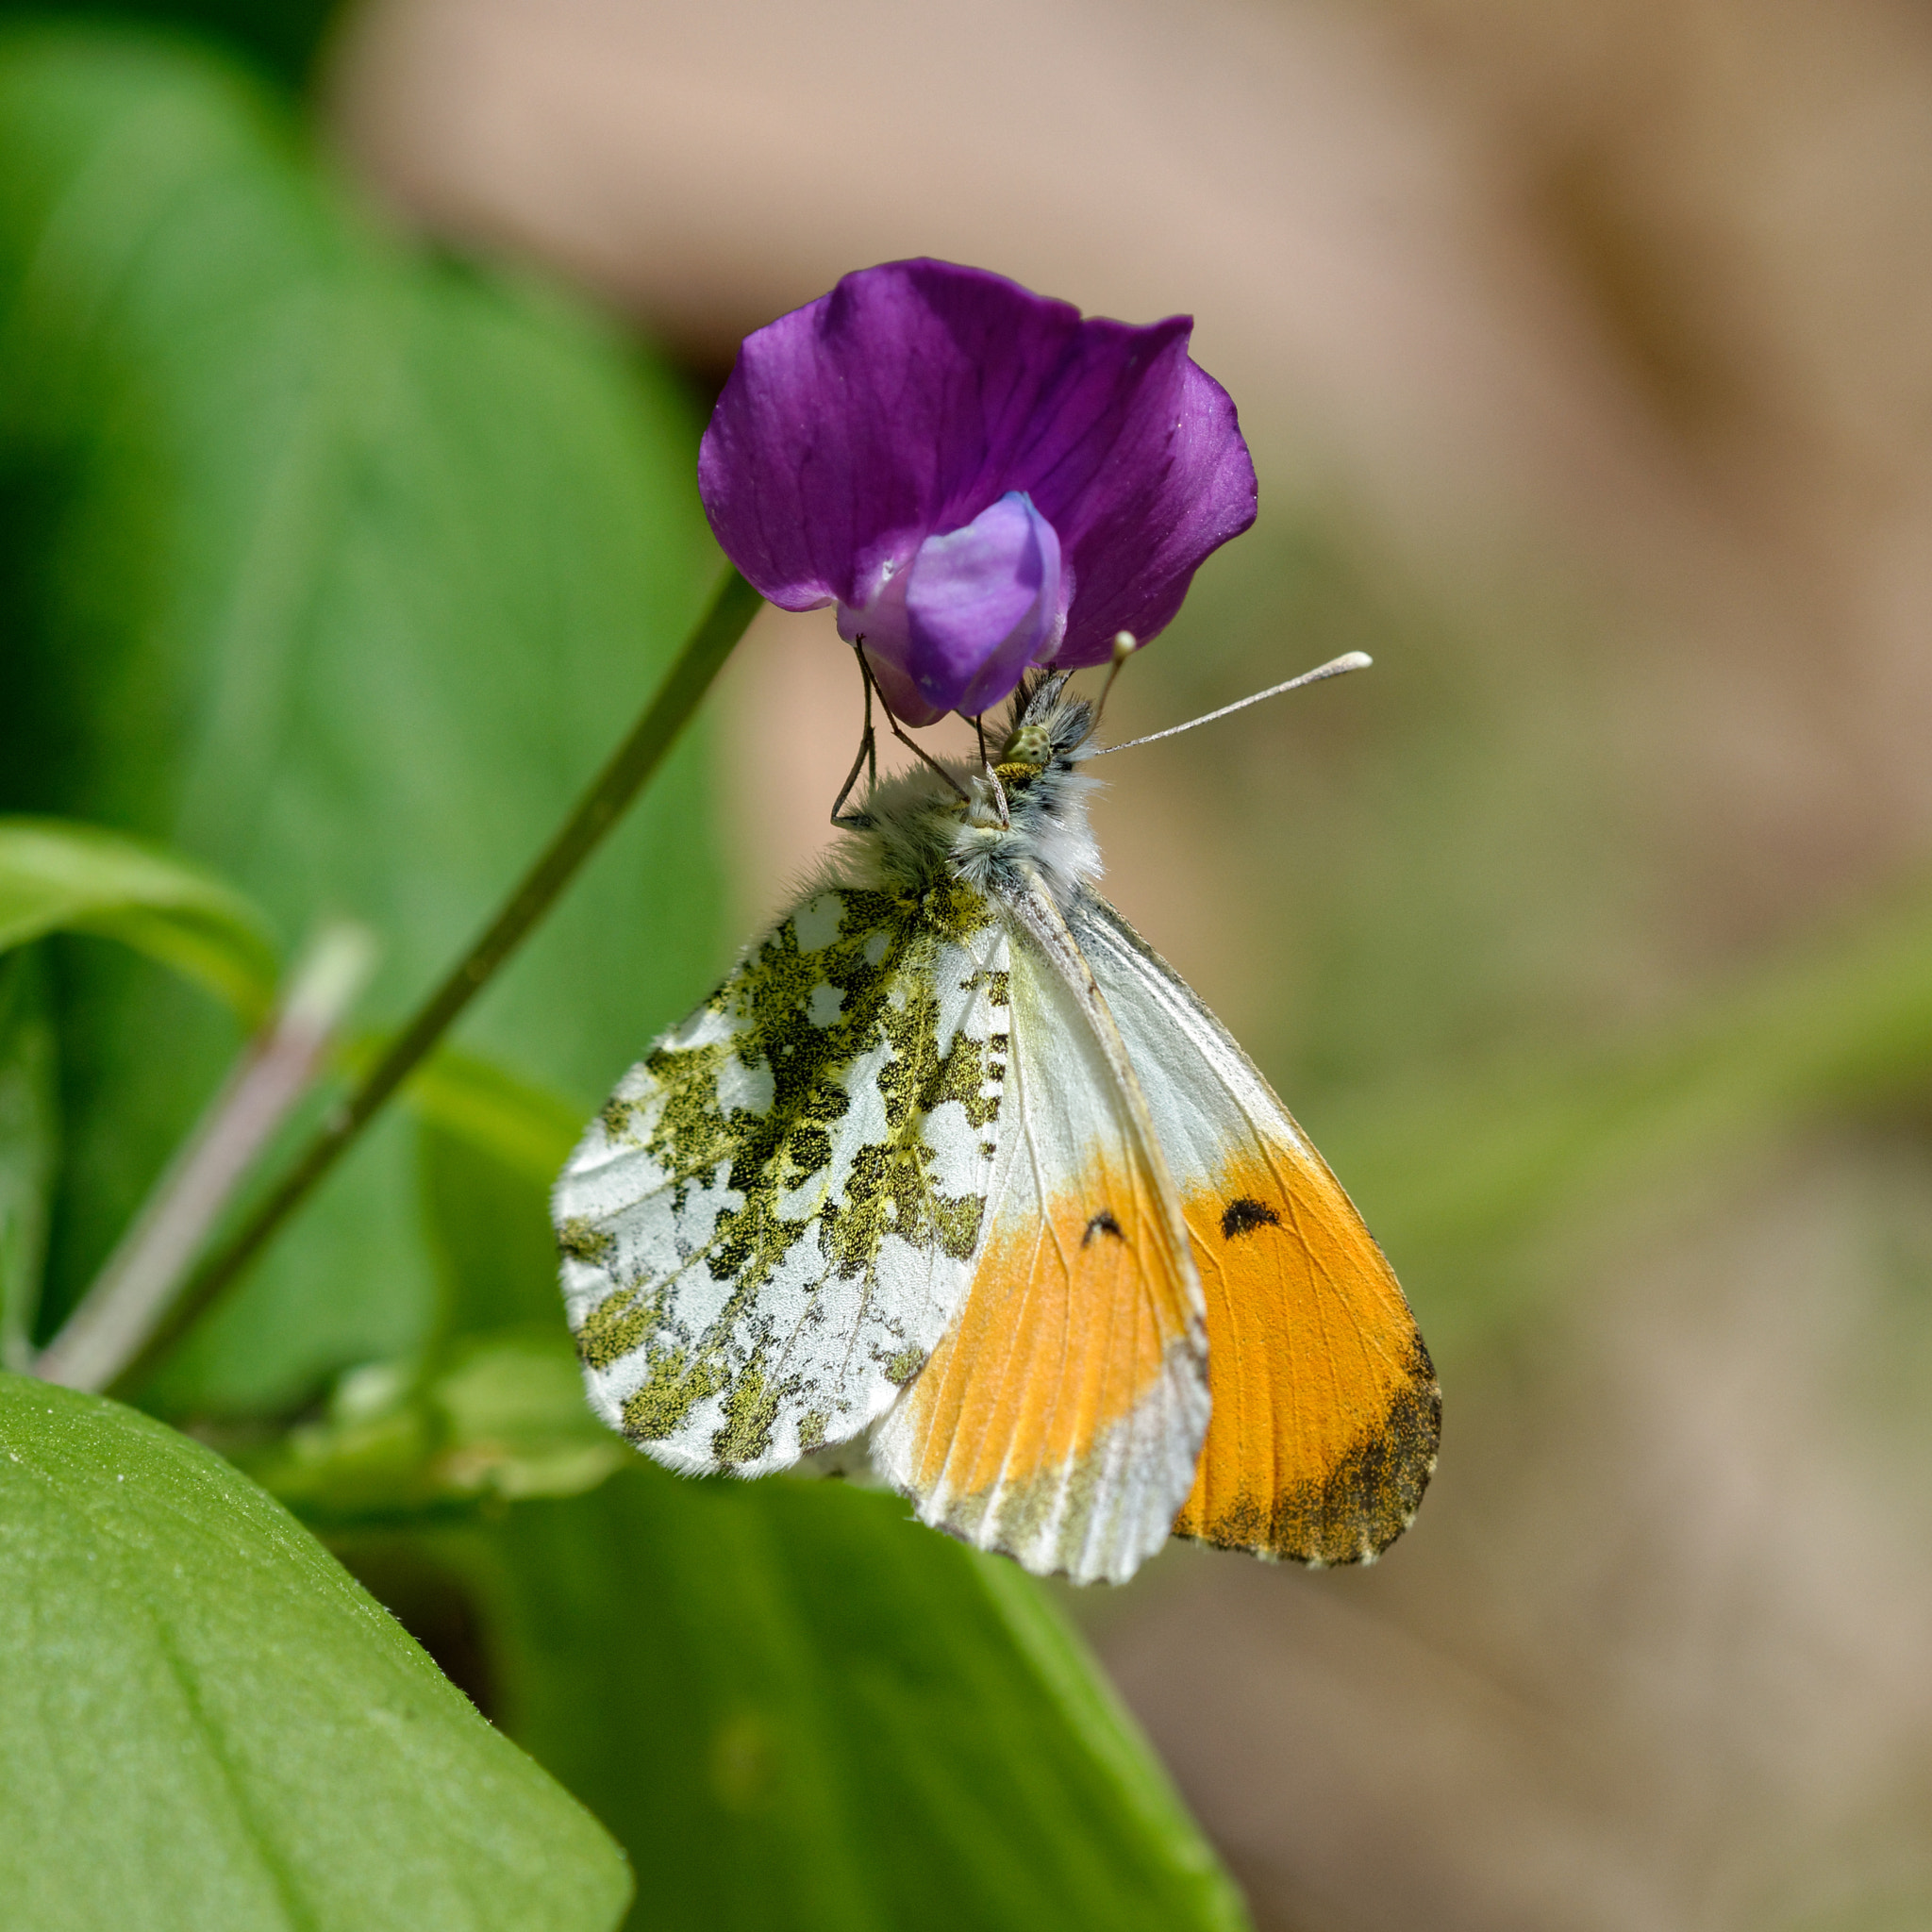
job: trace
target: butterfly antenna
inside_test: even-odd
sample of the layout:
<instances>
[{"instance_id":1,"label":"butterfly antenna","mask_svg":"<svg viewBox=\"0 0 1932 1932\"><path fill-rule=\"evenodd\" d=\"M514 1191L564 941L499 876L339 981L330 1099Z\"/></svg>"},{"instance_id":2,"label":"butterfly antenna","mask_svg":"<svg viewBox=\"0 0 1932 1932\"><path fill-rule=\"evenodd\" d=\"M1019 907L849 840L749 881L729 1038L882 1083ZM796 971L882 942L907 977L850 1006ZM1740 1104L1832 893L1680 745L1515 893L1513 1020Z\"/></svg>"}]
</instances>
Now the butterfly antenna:
<instances>
[{"instance_id":1,"label":"butterfly antenna","mask_svg":"<svg viewBox=\"0 0 1932 1932\"><path fill-rule=\"evenodd\" d=\"M1093 756L1132 748L1174 736L1224 717L1257 703L1324 680L1370 666L1374 660L1365 652L1348 652L1293 678L1182 724L1119 744L1102 747ZM1116 668L1121 660L1118 643Z\"/></svg>"},{"instance_id":2,"label":"butterfly antenna","mask_svg":"<svg viewBox=\"0 0 1932 1932\"><path fill-rule=\"evenodd\" d=\"M1098 729L1109 694L1124 665L1139 647L1139 641L1132 632L1123 629L1115 637L1107 678L1095 702L1089 735Z\"/></svg>"}]
</instances>

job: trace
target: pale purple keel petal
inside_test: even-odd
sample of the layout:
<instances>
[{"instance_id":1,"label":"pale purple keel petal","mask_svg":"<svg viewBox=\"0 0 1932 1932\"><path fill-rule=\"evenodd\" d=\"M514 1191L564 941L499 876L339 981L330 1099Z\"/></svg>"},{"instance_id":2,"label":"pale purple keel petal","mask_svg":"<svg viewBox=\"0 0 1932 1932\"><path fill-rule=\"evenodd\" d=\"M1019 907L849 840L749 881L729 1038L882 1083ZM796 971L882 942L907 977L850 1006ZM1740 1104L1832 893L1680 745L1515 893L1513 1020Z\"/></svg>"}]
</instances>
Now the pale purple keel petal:
<instances>
[{"instance_id":1,"label":"pale purple keel petal","mask_svg":"<svg viewBox=\"0 0 1932 1932\"><path fill-rule=\"evenodd\" d=\"M908 621L905 667L927 702L973 715L1003 700L1016 686L1023 672L1058 640L1061 552L1056 532L1023 493L1010 491L960 530L926 539L908 574L905 602Z\"/></svg>"},{"instance_id":2,"label":"pale purple keel petal","mask_svg":"<svg viewBox=\"0 0 1932 1932\"><path fill-rule=\"evenodd\" d=\"M902 569L890 574L869 605L859 609L841 602L836 608L839 633L848 642L862 648L879 693L889 710L903 723L917 727L933 724L945 715L949 706L928 704L904 666L908 658L907 599L909 573Z\"/></svg>"},{"instance_id":3,"label":"pale purple keel petal","mask_svg":"<svg viewBox=\"0 0 1932 1932\"><path fill-rule=\"evenodd\" d=\"M908 686L935 717L954 708L970 715L989 708L1010 693L1027 666L1049 655L1060 637L1060 552L1057 533L1023 493L1010 491L963 528L927 538L906 569L893 574L865 609L839 607L839 629L850 641L863 641L890 708L904 720L908 715L900 693Z\"/></svg>"},{"instance_id":4,"label":"pale purple keel petal","mask_svg":"<svg viewBox=\"0 0 1932 1932\"><path fill-rule=\"evenodd\" d=\"M916 728L935 724L946 715L947 708L929 705L905 672L894 662L874 657L868 647L868 659L878 692L888 709L902 723Z\"/></svg>"}]
</instances>

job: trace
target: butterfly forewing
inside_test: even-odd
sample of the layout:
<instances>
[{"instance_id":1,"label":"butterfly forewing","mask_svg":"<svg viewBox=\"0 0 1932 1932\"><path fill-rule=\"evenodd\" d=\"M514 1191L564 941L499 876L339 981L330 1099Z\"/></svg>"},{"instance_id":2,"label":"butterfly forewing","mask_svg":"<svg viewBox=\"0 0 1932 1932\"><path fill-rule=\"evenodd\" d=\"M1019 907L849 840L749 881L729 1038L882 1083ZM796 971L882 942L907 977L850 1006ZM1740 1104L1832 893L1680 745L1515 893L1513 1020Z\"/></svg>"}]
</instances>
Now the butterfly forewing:
<instances>
[{"instance_id":1,"label":"butterfly forewing","mask_svg":"<svg viewBox=\"0 0 1932 1932\"><path fill-rule=\"evenodd\" d=\"M1056 911L1039 899L1018 906L1010 950L1012 1039L990 1230L967 1295L940 1346L874 1436L874 1458L885 1476L916 1500L922 1520L1043 1572L1083 1580L1124 1578L1163 1542L1191 1479L1208 1409L1199 1291L1174 1191L1118 1039Z\"/></svg>"},{"instance_id":2,"label":"butterfly forewing","mask_svg":"<svg viewBox=\"0 0 1932 1932\"><path fill-rule=\"evenodd\" d=\"M691 1473L764 1474L862 1431L921 1369L961 1297L984 1227L1006 1071L1008 936L980 895L953 888L909 896L830 886L812 894L749 953L717 991L627 1074L565 1168L555 1196L567 1305L595 1408L658 1459Z\"/></svg>"},{"instance_id":3,"label":"butterfly forewing","mask_svg":"<svg viewBox=\"0 0 1932 1932\"><path fill-rule=\"evenodd\" d=\"M1371 1559L1411 1522L1435 1463L1441 1405L1432 1366L1396 1279L1341 1188L1251 1062L1209 1011L1109 906L1089 897L1070 920L1125 1041L1177 1186L1205 1294L1212 1416L1193 1485L1173 1525L1177 1535L1316 1564Z\"/></svg>"}]
</instances>

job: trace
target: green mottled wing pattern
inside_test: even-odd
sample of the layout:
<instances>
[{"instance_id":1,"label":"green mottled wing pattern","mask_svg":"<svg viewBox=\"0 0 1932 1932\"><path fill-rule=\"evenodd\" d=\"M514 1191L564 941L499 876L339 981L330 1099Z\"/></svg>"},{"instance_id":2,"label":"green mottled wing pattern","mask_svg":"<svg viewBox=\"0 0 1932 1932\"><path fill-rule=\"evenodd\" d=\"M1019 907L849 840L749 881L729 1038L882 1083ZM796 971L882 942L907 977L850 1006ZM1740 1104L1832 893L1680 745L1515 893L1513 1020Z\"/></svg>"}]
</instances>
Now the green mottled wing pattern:
<instances>
[{"instance_id":1,"label":"green mottled wing pattern","mask_svg":"<svg viewBox=\"0 0 1932 1932\"><path fill-rule=\"evenodd\" d=\"M1007 934L982 894L949 884L914 896L833 886L815 891L752 949L724 984L625 1077L565 1168L554 1195L566 1301L594 1408L656 1458L686 1473L764 1474L863 1431L924 1365L963 1295L985 1217L1008 1045Z\"/></svg>"}]
</instances>

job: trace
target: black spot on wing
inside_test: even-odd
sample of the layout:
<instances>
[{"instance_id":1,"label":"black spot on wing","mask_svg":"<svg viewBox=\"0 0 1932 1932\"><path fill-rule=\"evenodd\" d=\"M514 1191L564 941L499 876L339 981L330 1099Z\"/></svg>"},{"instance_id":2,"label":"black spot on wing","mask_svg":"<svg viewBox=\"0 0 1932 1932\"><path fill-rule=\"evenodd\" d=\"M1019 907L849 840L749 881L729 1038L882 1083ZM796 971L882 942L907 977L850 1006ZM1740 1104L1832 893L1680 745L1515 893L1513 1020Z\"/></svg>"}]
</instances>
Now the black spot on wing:
<instances>
[{"instance_id":1,"label":"black spot on wing","mask_svg":"<svg viewBox=\"0 0 1932 1932\"><path fill-rule=\"evenodd\" d=\"M1110 1209L1103 1208L1089 1220L1080 1244L1084 1247L1090 1243L1097 1233L1106 1233L1117 1240L1124 1241L1124 1232L1118 1221Z\"/></svg>"},{"instance_id":2,"label":"black spot on wing","mask_svg":"<svg viewBox=\"0 0 1932 1932\"><path fill-rule=\"evenodd\" d=\"M1280 1218L1276 1211L1262 1202L1243 1197L1230 1203L1222 1216L1221 1227L1224 1239L1231 1241L1240 1236L1251 1233L1264 1225L1280 1225Z\"/></svg>"}]
</instances>

